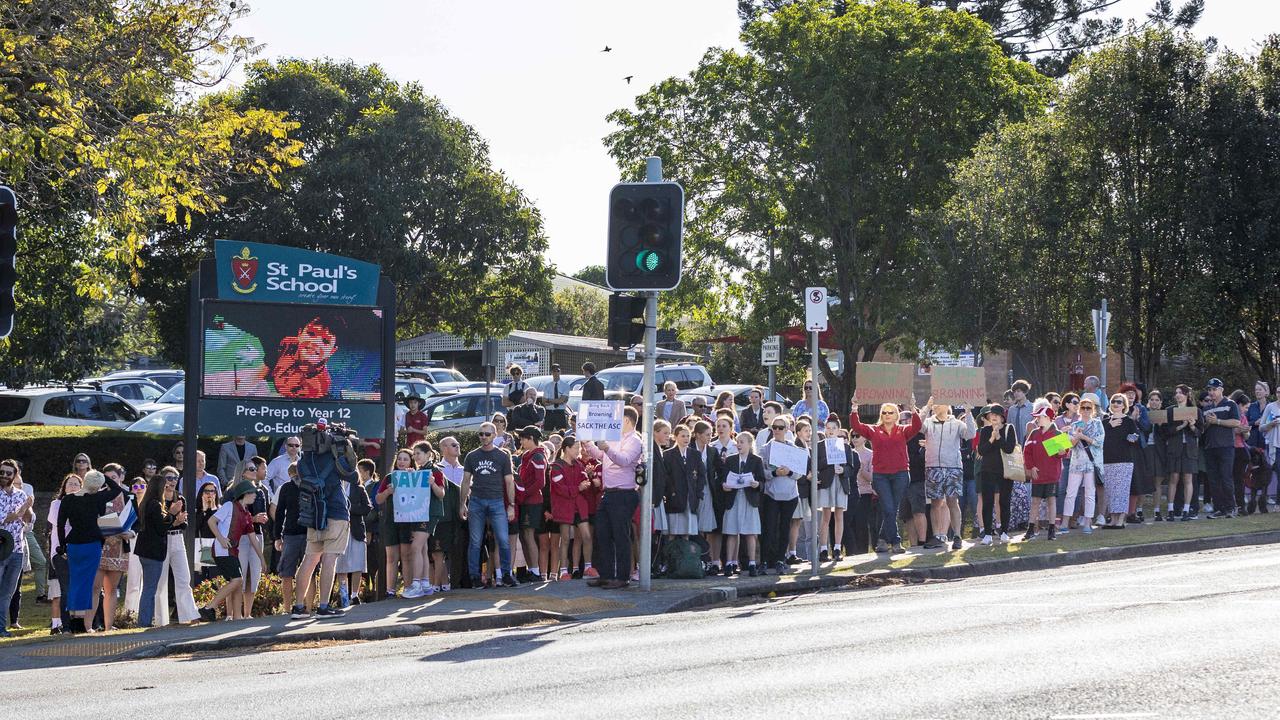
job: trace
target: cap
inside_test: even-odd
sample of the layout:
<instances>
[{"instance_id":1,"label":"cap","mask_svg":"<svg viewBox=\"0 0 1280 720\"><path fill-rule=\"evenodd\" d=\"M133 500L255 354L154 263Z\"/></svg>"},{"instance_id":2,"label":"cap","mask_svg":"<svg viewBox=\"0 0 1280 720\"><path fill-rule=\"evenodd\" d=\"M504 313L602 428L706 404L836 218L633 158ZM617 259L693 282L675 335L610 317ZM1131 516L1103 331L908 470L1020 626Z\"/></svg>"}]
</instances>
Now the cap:
<instances>
[{"instance_id":1,"label":"cap","mask_svg":"<svg viewBox=\"0 0 1280 720\"><path fill-rule=\"evenodd\" d=\"M1051 421L1056 417L1055 413L1051 407L1046 405L1034 410L1031 417L1038 418L1047 416Z\"/></svg>"},{"instance_id":2,"label":"cap","mask_svg":"<svg viewBox=\"0 0 1280 720\"><path fill-rule=\"evenodd\" d=\"M1221 379L1215 377L1210 379L1207 384L1205 388L1224 388L1224 385Z\"/></svg>"},{"instance_id":3,"label":"cap","mask_svg":"<svg viewBox=\"0 0 1280 720\"><path fill-rule=\"evenodd\" d=\"M327 428L328 423L326 418L322 416L317 419L316 424L317 429L323 430Z\"/></svg>"}]
</instances>

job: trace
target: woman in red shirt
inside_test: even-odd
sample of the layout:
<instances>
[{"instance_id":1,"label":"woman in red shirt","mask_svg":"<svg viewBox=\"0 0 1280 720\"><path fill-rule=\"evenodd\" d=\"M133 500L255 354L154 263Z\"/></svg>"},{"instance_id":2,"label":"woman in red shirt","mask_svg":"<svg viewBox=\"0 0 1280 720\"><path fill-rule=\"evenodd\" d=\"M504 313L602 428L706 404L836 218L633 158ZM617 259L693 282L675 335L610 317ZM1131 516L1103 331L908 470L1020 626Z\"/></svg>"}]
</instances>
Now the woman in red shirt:
<instances>
[{"instance_id":1,"label":"woman in red shirt","mask_svg":"<svg viewBox=\"0 0 1280 720\"><path fill-rule=\"evenodd\" d=\"M1030 514L1031 521L1023 538L1024 543L1037 537L1037 520L1040 516L1040 502L1048 503L1048 516L1056 514L1055 500L1062 469L1062 458L1070 453L1070 449L1052 455L1048 453L1043 445L1044 441L1061 433L1054 424L1055 414L1050 406L1045 405L1031 413L1036 427L1027 437L1024 444L1024 464L1031 483ZM1054 522L1048 521L1048 540L1054 540L1056 536L1056 526Z\"/></svg>"},{"instance_id":2,"label":"woman in red shirt","mask_svg":"<svg viewBox=\"0 0 1280 720\"><path fill-rule=\"evenodd\" d=\"M882 404L878 425L869 426L860 422L856 392L851 404L850 429L870 442L873 454L872 463L872 486L880 502L882 520L876 552L887 552L892 544L894 553L904 553L897 521L897 513L910 481L907 440L920 432L922 422L913 400L910 405L911 417L907 424L899 425L900 410L896 404L888 403ZM927 405L932 405L932 397Z\"/></svg>"}]
</instances>

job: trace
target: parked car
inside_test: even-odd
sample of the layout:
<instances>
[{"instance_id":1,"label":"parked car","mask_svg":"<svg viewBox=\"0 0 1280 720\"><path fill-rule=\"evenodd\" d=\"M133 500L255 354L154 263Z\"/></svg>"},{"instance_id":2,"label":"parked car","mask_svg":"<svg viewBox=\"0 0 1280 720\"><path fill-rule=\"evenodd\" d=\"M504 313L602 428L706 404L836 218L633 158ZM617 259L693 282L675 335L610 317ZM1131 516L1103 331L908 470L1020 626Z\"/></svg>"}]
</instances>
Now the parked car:
<instances>
[{"instance_id":1,"label":"parked car","mask_svg":"<svg viewBox=\"0 0 1280 720\"><path fill-rule=\"evenodd\" d=\"M472 389L483 389L487 383L480 381L473 381L466 380L462 381L455 381L436 383L432 384L438 393ZM491 387L501 388L501 383L492 383Z\"/></svg>"},{"instance_id":2,"label":"parked car","mask_svg":"<svg viewBox=\"0 0 1280 720\"><path fill-rule=\"evenodd\" d=\"M486 406L484 390L483 388L444 392L427 399L423 410L428 416L428 428L433 431L444 431L455 430L476 431L482 423L490 419ZM489 392L493 412L505 412L501 404L502 394L501 388L496 386Z\"/></svg>"},{"instance_id":3,"label":"parked car","mask_svg":"<svg viewBox=\"0 0 1280 720\"><path fill-rule=\"evenodd\" d=\"M525 378L525 382L538 391L540 399L547 397L551 391L553 380L552 375L539 375ZM560 378L561 390L565 395L569 395L574 390L580 389L587 379L583 375L566 375L562 374Z\"/></svg>"},{"instance_id":4,"label":"parked car","mask_svg":"<svg viewBox=\"0 0 1280 720\"><path fill-rule=\"evenodd\" d=\"M726 384L696 388L687 392L681 392L676 395L688 404L696 397L700 397L707 401L709 407L714 406L715 399L722 392L727 390L734 393L734 402L738 413L750 405L748 397L751 390L758 386L748 385ZM790 408L794 402L779 393L775 393L777 401L782 403L785 408ZM765 388L765 399L768 400L767 388Z\"/></svg>"},{"instance_id":5,"label":"parked car","mask_svg":"<svg viewBox=\"0 0 1280 720\"><path fill-rule=\"evenodd\" d=\"M396 377L395 382L395 396L397 402L403 403L403 398L411 394L415 394L424 399L439 393L439 390L433 385L415 378Z\"/></svg>"},{"instance_id":6,"label":"parked car","mask_svg":"<svg viewBox=\"0 0 1280 720\"><path fill-rule=\"evenodd\" d=\"M400 376L414 377L433 384L446 383L467 382L468 380L462 373L453 368L435 367L430 368L422 367L396 368L396 374Z\"/></svg>"},{"instance_id":7,"label":"parked car","mask_svg":"<svg viewBox=\"0 0 1280 720\"><path fill-rule=\"evenodd\" d=\"M140 378L148 379L166 389L183 382L185 375L184 371L180 369L155 369L153 370L135 370L117 371L110 373L105 376L113 379Z\"/></svg>"},{"instance_id":8,"label":"parked car","mask_svg":"<svg viewBox=\"0 0 1280 720\"><path fill-rule=\"evenodd\" d=\"M161 435L176 435L180 436L184 434L184 408L180 406L174 406L170 405L163 409L152 412L125 428L128 432L137 432Z\"/></svg>"},{"instance_id":9,"label":"parked car","mask_svg":"<svg viewBox=\"0 0 1280 720\"><path fill-rule=\"evenodd\" d=\"M145 415L162 410L169 409L175 406L181 407L185 402L185 383L181 382L172 386L159 398L152 402L136 405L136 408Z\"/></svg>"},{"instance_id":10,"label":"parked car","mask_svg":"<svg viewBox=\"0 0 1280 720\"><path fill-rule=\"evenodd\" d=\"M123 429L139 419L141 415L138 410L125 400L112 393L94 389L58 387L38 387L0 392L0 425L62 425L107 427Z\"/></svg>"},{"instance_id":11,"label":"parked car","mask_svg":"<svg viewBox=\"0 0 1280 720\"><path fill-rule=\"evenodd\" d=\"M121 378L109 376L81 381L78 385L83 385L113 393L137 405L156 402L165 394L166 388L149 379L142 377L127 377Z\"/></svg>"},{"instance_id":12,"label":"parked car","mask_svg":"<svg viewBox=\"0 0 1280 720\"><path fill-rule=\"evenodd\" d=\"M715 387L714 382L703 365L692 363L668 363L657 365L655 373L655 397L660 396L663 385L668 381L675 382L678 390L685 391L705 386ZM632 395L642 392L644 366L639 364L612 367L599 371L596 376L604 386L606 398L627 401ZM573 412L577 413L581 400L581 387L570 393L569 407Z\"/></svg>"}]
</instances>

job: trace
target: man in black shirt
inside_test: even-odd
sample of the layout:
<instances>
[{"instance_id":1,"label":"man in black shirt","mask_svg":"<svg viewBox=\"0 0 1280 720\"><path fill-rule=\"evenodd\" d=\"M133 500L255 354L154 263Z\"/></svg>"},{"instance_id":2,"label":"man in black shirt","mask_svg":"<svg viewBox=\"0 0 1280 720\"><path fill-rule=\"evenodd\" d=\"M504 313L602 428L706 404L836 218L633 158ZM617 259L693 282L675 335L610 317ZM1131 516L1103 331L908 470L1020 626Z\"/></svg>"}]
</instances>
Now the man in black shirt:
<instances>
[{"instance_id":1,"label":"man in black shirt","mask_svg":"<svg viewBox=\"0 0 1280 720\"><path fill-rule=\"evenodd\" d=\"M493 445L496 429L492 423L483 423L478 432L483 446L468 453L464 459L459 512L460 520L467 523L469 536L468 567L472 587L481 587L480 568L480 550L486 526L491 529L499 547L501 582L509 587L519 586L511 572L511 556L507 524L515 520L515 505L506 503L515 501L515 487L510 454Z\"/></svg>"},{"instance_id":2,"label":"man in black shirt","mask_svg":"<svg viewBox=\"0 0 1280 720\"><path fill-rule=\"evenodd\" d=\"M538 391L530 386L525 392L523 402L508 410L508 424L510 428L518 430L532 425L542 428L546 417L546 410L537 404Z\"/></svg>"},{"instance_id":3,"label":"man in black shirt","mask_svg":"<svg viewBox=\"0 0 1280 720\"><path fill-rule=\"evenodd\" d=\"M739 424L738 431L750 431L753 435L766 428L763 416L763 388L755 387L748 393L749 404L738 417Z\"/></svg>"},{"instance_id":4,"label":"man in black shirt","mask_svg":"<svg viewBox=\"0 0 1280 720\"><path fill-rule=\"evenodd\" d=\"M1204 447L1206 468L1215 511L1205 517L1211 519L1234 517L1236 512L1234 486L1234 468L1235 452L1234 429L1240 426L1240 412L1236 403L1224 397L1224 385L1219 378L1211 378L1206 389L1209 394L1209 406L1204 412L1206 427L1204 431Z\"/></svg>"},{"instance_id":5,"label":"man in black shirt","mask_svg":"<svg viewBox=\"0 0 1280 720\"><path fill-rule=\"evenodd\" d=\"M294 583L295 575L307 547L306 529L298 524L299 516L299 489L296 469L290 469L289 481L280 486L273 504L276 509L274 528L274 548L278 555L277 568L282 581L282 595L285 609L293 607ZM312 602L308 598L307 607L309 612L312 608Z\"/></svg>"},{"instance_id":6,"label":"man in black shirt","mask_svg":"<svg viewBox=\"0 0 1280 720\"><path fill-rule=\"evenodd\" d=\"M583 384L581 399L585 401L596 401L605 399L605 390L603 384L595 377L596 373L596 368L592 362L585 362L581 367L583 374L589 379Z\"/></svg>"}]
</instances>

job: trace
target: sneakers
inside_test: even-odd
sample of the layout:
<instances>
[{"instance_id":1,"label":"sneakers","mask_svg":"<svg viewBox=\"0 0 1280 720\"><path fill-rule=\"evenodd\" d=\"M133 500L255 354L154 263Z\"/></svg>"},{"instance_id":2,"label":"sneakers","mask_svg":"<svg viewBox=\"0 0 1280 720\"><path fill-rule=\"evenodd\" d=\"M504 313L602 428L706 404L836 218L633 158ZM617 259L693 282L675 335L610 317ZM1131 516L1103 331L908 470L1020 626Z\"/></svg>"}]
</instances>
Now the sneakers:
<instances>
[{"instance_id":1,"label":"sneakers","mask_svg":"<svg viewBox=\"0 0 1280 720\"><path fill-rule=\"evenodd\" d=\"M983 535L981 541L981 545L986 546L990 546L993 544L993 540L992 536L988 534L989 535Z\"/></svg>"},{"instance_id":2,"label":"sneakers","mask_svg":"<svg viewBox=\"0 0 1280 720\"><path fill-rule=\"evenodd\" d=\"M952 549L957 551L962 549L963 547L962 541L960 536L956 535L953 540L951 545Z\"/></svg>"},{"instance_id":3,"label":"sneakers","mask_svg":"<svg viewBox=\"0 0 1280 720\"><path fill-rule=\"evenodd\" d=\"M584 571L580 569L575 569L571 575L572 579L577 580L584 578ZM585 577L589 578L592 577L598 577L598 573L591 575L595 572L593 568L588 568Z\"/></svg>"},{"instance_id":4,"label":"sneakers","mask_svg":"<svg viewBox=\"0 0 1280 720\"><path fill-rule=\"evenodd\" d=\"M750 563L748 566L748 577L757 577L759 574L759 569L755 563Z\"/></svg>"},{"instance_id":5,"label":"sneakers","mask_svg":"<svg viewBox=\"0 0 1280 720\"><path fill-rule=\"evenodd\" d=\"M836 548L831 551L831 557L833 561L838 561L842 560L843 556L843 552L840 548Z\"/></svg>"},{"instance_id":6,"label":"sneakers","mask_svg":"<svg viewBox=\"0 0 1280 720\"><path fill-rule=\"evenodd\" d=\"M828 562L830 559L830 555L828 549L822 549L819 554L819 562Z\"/></svg>"},{"instance_id":7,"label":"sneakers","mask_svg":"<svg viewBox=\"0 0 1280 720\"><path fill-rule=\"evenodd\" d=\"M414 599L422 597L425 594L421 585L420 582L415 580L401 592L401 597L408 599Z\"/></svg>"},{"instance_id":8,"label":"sneakers","mask_svg":"<svg viewBox=\"0 0 1280 720\"><path fill-rule=\"evenodd\" d=\"M1163 520L1161 511L1156 510L1154 513L1153 518L1153 522L1162 522Z\"/></svg>"},{"instance_id":9,"label":"sneakers","mask_svg":"<svg viewBox=\"0 0 1280 720\"><path fill-rule=\"evenodd\" d=\"M802 562L795 553L787 556L785 563L789 566L793 566L801 564Z\"/></svg>"},{"instance_id":10,"label":"sneakers","mask_svg":"<svg viewBox=\"0 0 1280 720\"><path fill-rule=\"evenodd\" d=\"M1057 529L1056 525L1050 524L1047 530L1047 539L1051 541L1055 540L1056 538Z\"/></svg>"},{"instance_id":11,"label":"sneakers","mask_svg":"<svg viewBox=\"0 0 1280 720\"><path fill-rule=\"evenodd\" d=\"M922 546L924 549L929 550L937 549L945 547L945 542L939 537L935 536L928 539Z\"/></svg>"},{"instance_id":12,"label":"sneakers","mask_svg":"<svg viewBox=\"0 0 1280 720\"><path fill-rule=\"evenodd\" d=\"M790 572L790 567L783 561L778 561L775 565L775 574L779 576L785 575Z\"/></svg>"},{"instance_id":13,"label":"sneakers","mask_svg":"<svg viewBox=\"0 0 1280 720\"><path fill-rule=\"evenodd\" d=\"M469 583L472 589L480 589L484 587L484 582L480 575L471 575L469 579Z\"/></svg>"},{"instance_id":14,"label":"sneakers","mask_svg":"<svg viewBox=\"0 0 1280 720\"><path fill-rule=\"evenodd\" d=\"M875 547L875 553L887 553L889 550L888 545L883 540L879 540Z\"/></svg>"},{"instance_id":15,"label":"sneakers","mask_svg":"<svg viewBox=\"0 0 1280 720\"><path fill-rule=\"evenodd\" d=\"M201 619L206 622L215 622L217 619L217 613L216 609L210 608L199 608L199 615Z\"/></svg>"},{"instance_id":16,"label":"sneakers","mask_svg":"<svg viewBox=\"0 0 1280 720\"><path fill-rule=\"evenodd\" d=\"M1125 523L1130 524L1141 524L1142 522L1136 514L1129 514L1125 516Z\"/></svg>"},{"instance_id":17,"label":"sneakers","mask_svg":"<svg viewBox=\"0 0 1280 720\"><path fill-rule=\"evenodd\" d=\"M1028 542L1036 538L1038 535L1037 529L1035 524L1030 524L1027 530L1021 540L1023 542Z\"/></svg>"},{"instance_id":18,"label":"sneakers","mask_svg":"<svg viewBox=\"0 0 1280 720\"><path fill-rule=\"evenodd\" d=\"M729 577L740 574L740 570L737 563L730 563L726 565L724 572L725 577Z\"/></svg>"},{"instance_id":19,"label":"sneakers","mask_svg":"<svg viewBox=\"0 0 1280 720\"><path fill-rule=\"evenodd\" d=\"M1090 535L1094 532L1092 526L1082 526L1081 529L1082 533L1086 535Z\"/></svg>"},{"instance_id":20,"label":"sneakers","mask_svg":"<svg viewBox=\"0 0 1280 720\"><path fill-rule=\"evenodd\" d=\"M1011 542L1007 533L1002 532L999 537L1000 542L1005 543Z\"/></svg>"},{"instance_id":21,"label":"sneakers","mask_svg":"<svg viewBox=\"0 0 1280 720\"><path fill-rule=\"evenodd\" d=\"M1107 519L1104 515L1100 514L1094 519L1094 524L1098 526L1107 524Z\"/></svg>"},{"instance_id":22,"label":"sneakers","mask_svg":"<svg viewBox=\"0 0 1280 720\"><path fill-rule=\"evenodd\" d=\"M302 605L293 605L290 616L292 620L310 619L311 615ZM203 616L204 610L202 610L202 618ZM211 609L209 612L213 612Z\"/></svg>"},{"instance_id":23,"label":"sneakers","mask_svg":"<svg viewBox=\"0 0 1280 720\"><path fill-rule=\"evenodd\" d=\"M559 575L558 580L564 582L572 580L572 574L567 570L562 570Z\"/></svg>"},{"instance_id":24,"label":"sneakers","mask_svg":"<svg viewBox=\"0 0 1280 720\"><path fill-rule=\"evenodd\" d=\"M709 577L712 576L716 576L720 574L720 568L718 564L708 564L704 570L704 575Z\"/></svg>"},{"instance_id":25,"label":"sneakers","mask_svg":"<svg viewBox=\"0 0 1280 720\"><path fill-rule=\"evenodd\" d=\"M516 579L513 574L508 573L502 578L501 584L506 587L513 588L518 587L520 584Z\"/></svg>"},{"instance_id":26,"label":"sneakers","mask_svg":"<svg viewBox=\"0 0 1280 720\"><path fill-rule=\"evenodd\" d=\"M1056 527L1055 535L1059 536L1066 535L1070 533L1069 529L1065 527Z\"/></svg>"},{"instance_id":27,"label":"sneakers","mask_svg":"<svg viewBox=\"0 0 1280 720\"><path fill-rule=\"evenodd\" d=\"M339 617L343 614L340 610L332 608L327 605L322 605L317 607L314 614L316 618L332 618Z\"/></svg>"},{"instance_id":28,"label":"sneakers","mask_svg":"<svg viewBox=\"0 0 1280 720\"><path fill-rule=\"evenodd\" d=\"M907 552L903 545L900 543L894 545L893 550L893 554L902 554Z\"/></svg>"}]
</instances>

